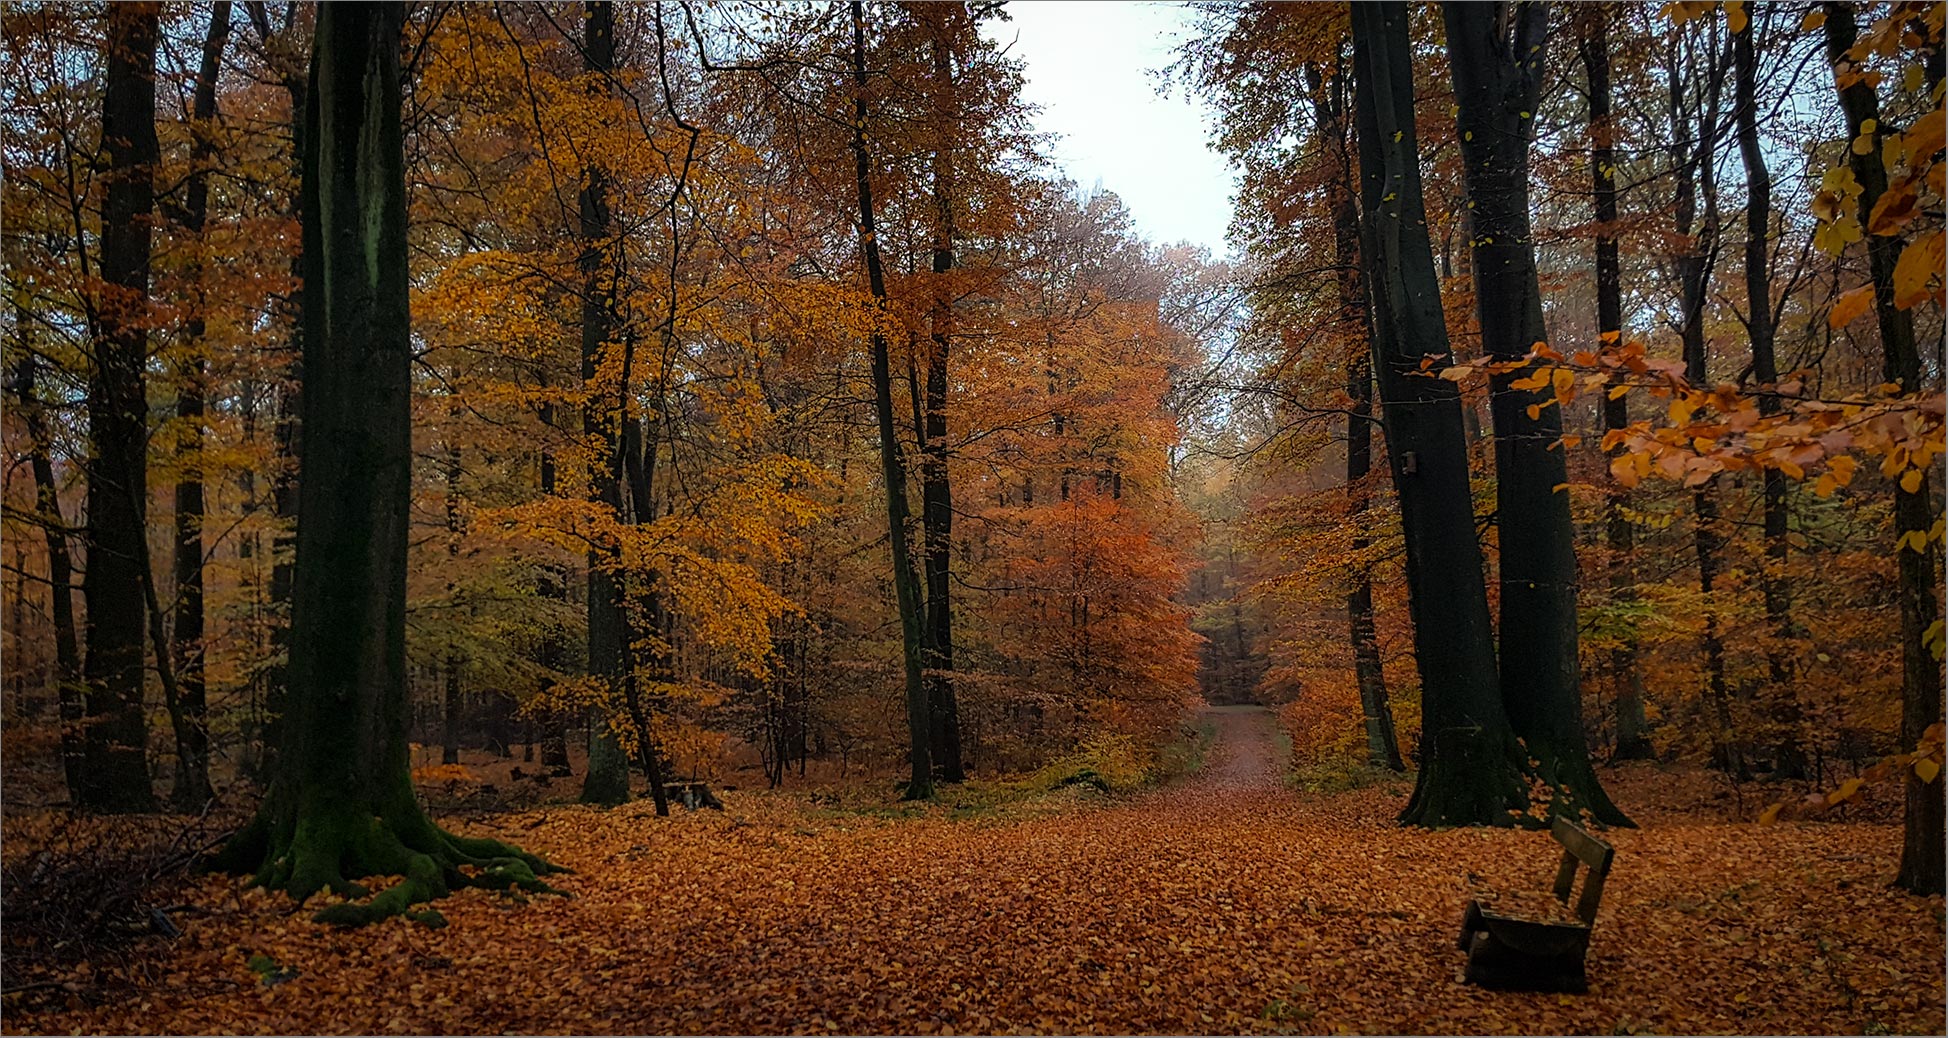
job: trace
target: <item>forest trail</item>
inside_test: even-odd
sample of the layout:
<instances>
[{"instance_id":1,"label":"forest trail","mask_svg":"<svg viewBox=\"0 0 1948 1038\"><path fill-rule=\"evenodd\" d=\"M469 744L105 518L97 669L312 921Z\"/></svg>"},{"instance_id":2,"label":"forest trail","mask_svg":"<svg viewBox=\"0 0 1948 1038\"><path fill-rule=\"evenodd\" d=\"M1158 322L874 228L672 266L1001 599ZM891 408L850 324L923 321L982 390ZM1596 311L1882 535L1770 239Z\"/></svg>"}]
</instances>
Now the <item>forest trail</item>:
<instances>
[{"instance_id":1,"label":"forest trail","mask_svg":"<svg viewBox=\"0 0 1948 1038\"><path fill-rule=\"evenodd\" d=\"M1620 851L1591 952L1589 996L1494 994L1460 984L1453 938L1472 875L1540 888L1555 868L1555 846L1540 832L1403 830L1393 822L1407 781L1325 798L1288 789L1270 711L1234 706L1205 712L1216 734L1202 773L1147 794L1103 798L1072 788L1042 804L956 818L937 806L924 818L808 807L803 798L730 793L728 810L657 818L641 803L606 812L570 807L448 821L470 832L515 839L575 871L558 882L575 896L518 903L472 889L438 903L451 925L437 932L398 918L351 935L319 927L278 897L209 876L182 898L210 908L150 973L172 984L93 1011L8 1018L7 1030L374 1033L953 1032L1185 1033L1478 1032L1656 1033L1925 1031L1941 1026L1942 951L1937 902L1887 890L1900 838L1897 827L1687 824L1611 834ZM269 988L245 964L259 953L299 975Z\"/></svg>"}]
</instances>

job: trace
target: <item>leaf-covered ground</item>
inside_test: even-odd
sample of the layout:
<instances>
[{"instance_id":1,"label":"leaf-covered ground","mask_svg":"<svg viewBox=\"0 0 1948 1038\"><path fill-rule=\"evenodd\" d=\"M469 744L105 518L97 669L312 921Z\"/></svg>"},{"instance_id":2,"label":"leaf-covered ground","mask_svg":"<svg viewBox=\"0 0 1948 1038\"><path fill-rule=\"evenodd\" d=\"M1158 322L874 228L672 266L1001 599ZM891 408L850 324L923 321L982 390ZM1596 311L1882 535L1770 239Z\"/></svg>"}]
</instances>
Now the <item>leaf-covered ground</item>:
<instances>
[{"instance_id":1,"label":"leaf-covered ground","mask_svg":"<svg viewBox=\"0 0 1948 1038\"><path fill-rule=\"evenodd\" d=\"M6 1014L5 1030L145 1032L1245 1032L1944 1033L1943 902L1891 892L1899 830L1871 824L1652 824L1612 835L1619 853L1592 944L1588 996L1494 994L1461 984L1454 934L1471 883L1543 885L1553 873L1556 848L1539 832L1403 831L1390 821L1398 801L1383 788L1326 798L1294 793L1280 782L1268 713L1222 709L1212 759L1200 777L1146 796L1029 814L895 819L808 810L783 798L733 794L729 810L655 819L644 804L606 813L566 807L498 817L490 828L577 870L561 883L576 896L519 904L471 890L441 904L451 927L437 932L401 920L353 933L324 930L283 901L209 877L184 896L208 908L154 967L160 982L98 1007Z\"/></svg>"}]
</instances>

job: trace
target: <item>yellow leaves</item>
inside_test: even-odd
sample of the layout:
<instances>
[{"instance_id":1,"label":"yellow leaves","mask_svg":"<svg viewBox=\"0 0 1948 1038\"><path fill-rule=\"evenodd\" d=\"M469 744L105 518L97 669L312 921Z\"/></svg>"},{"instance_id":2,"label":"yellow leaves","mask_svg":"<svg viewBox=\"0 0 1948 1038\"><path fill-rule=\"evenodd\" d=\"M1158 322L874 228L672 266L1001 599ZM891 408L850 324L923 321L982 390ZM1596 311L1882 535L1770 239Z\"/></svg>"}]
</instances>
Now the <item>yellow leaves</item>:
<instances>
[{"instance_id":1,"label":"yellow leaves","mask_svg":"<svg viewBox=\"0 0 1948 1038\"><path fill-rule=\"evenodd\" d=\"M1944 250L1944 231L1938 227L1906 246L1897 262L1893 275L1893 303L1899 309L1910 309L1927 299L1942 299L1941 280L1944 262L1948 257Z\"/></svg>"},{"instance_id":2,"label":"yellow leaves","mask_svg":"<svg viewBox=\"0 0 1948 1038\"><path fill-rule=\"evenodd\" d=\"M1809 32L1822 28L1826 20L1826 15L1824 11L1819 9L1814 9L1803 19L1800 27L1802 32Z\"/></svg>"},{"instance_id":3,"label":"yellow leaves","mask_svg":"<svg viewBox=\"0 0 1948 1038\"><path fill-rule=\"evenodd\" d=\"M1860 241L1863 237L1860 225L1857 219L1849 214L1830 223L1824 224L1815 232L1814 239L1815 246L1829 255L1837 256L1850 244Z\"/></svg>"},{"instance_id":4,"label":"yellow leaves","mask_svg":"<svg viewBox=\"0 0 1948 1038\"><path fill-rule=\"evenodd\" d=\"M1769 806L1760 813L1756 822L1761 825L1770 825L1776 822L1784 806L1784 802L1778 802Z\"/></svg>"},{"instance_id":5,"label":"yellow leaves","mask_svg":"<svg viewBox=\"0 0 1948 1038\"><path fill-rule=\"evenodd\" d=\"M1918 493L1923 485L1924 477L1923 471L1919 469L1909 469L1900 476L1900 485L1903 490L1910 494Z\"/></svg>"},{"instance_id":6,"label":"yellow leaves","mask_svg":"<svg viewBox=\"0 0 1948 1038\"><path fill-rule=\"evenodd\" d=\"M1836 299L1828 316L1829 327L1836 329L1841 328L1863 315L1874 305L1874 287L1870 284L1862 285L1843 293Z\"/></svg>"},{"instance_id":7,"label":"yellow leaves","mask_svg":"<svg viewBox=\"0 0 1948 1038\"><path fill-rule=\"evenodd\" d=\"M1923 758L1915 761L1912 767L1915 774L1923 783L1932 783L1941 774L1941 764L1931 759Z\"/></svg>"}]
</instances>

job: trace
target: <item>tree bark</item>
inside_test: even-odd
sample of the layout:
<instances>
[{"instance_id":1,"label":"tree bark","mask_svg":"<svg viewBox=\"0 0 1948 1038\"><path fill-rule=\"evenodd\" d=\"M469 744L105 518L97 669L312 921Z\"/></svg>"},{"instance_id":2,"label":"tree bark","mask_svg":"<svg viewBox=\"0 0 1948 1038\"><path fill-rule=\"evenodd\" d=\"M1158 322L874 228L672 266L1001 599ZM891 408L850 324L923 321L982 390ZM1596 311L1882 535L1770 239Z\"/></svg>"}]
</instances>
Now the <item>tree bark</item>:
<instances>
[{"instance_id":1,"label":"tree bark","mask_svg":"<svg viewBox=\"0 0 1948 1038\"><path fill-rule=\"evenodd\" d=\"M1778 381L1773 310L1769 281L1768 256L1771 227L1771 183L1758 132L1758 66L1754 37L1762 9L1753 7L1744 30L1732 33L1737 138L1747 181L1746 232L1744 267L1753 378L1769 391ZM1761 579L1767 622L1773 638L1766 652L1772 696L1767 709L1776 731L1773 773L1778 777L1801 778L1805 770L1804 751L1799 737L1800 713L1793 678L1791 643L1795 637L1785 570L1789 549L1786 475L1774 467L1763 471L1763 519L1765 558ZM1782 402L1768 391L1758 398L1760 414L1778 414Z\"/></svg>"},{"instance_id":2,"label":"tree bark","mask_svg":"<svg viewBox=\"0 0 1948 1038\"><path fill-rule=\"evenodd\" d=\"M147 409L144 371L148 344L147 315L154 208L153 180L160 151L154 122L155 62L160 4L132 3L109 7L108 66L103 109L102 144L107 156L100 264L103 283L87 406L92 455L87 466L88 555L84 581L87 602L86 621L84 770L76 804L98 812L148 811L155 805L146 759L147 739L144 703L145 580L147 479Z\"/></svg>"},{"instance_id":3,"label":"tree bark","mask_svg":"<svg viewBox=\"0 0 1948 1038\"><path fill-rule=\"evenodd\" d=\"M530 723L541 725L540 763L545 772L552 777L566 777L573 774L567 747L566 725L559 717L551 714ZM544 691L563 671L565 663L565 642L555 618L551 616L547 621L540 649L540 663L552 676L542 678L540 691ZM537 597L549 602L565 605L567 598L567 584L562 567L543 562L537 581ZM552 447L543 446L539 464L540 491L543 497L555 495L557 486L557 469ZM554 410L552 404L542 404L540 419L552 443L554 425Z\"/></svg>"},{"instance_id":4,"label":"tree bark","mask_svg":"<svg viewBox=\"0 0 1948 1038\"><path fill-rule=\"evenodd\" d=\"M1682 98L1684 80L1673 55L1668 72L1671 83L1670 110L1676 189L1674 207L1678 237L1697 237L1675 261L1680 284L1681 322L1679 328L1687 379L1694 385L1707 385L1709 369L1703 316L1718 248L1719 223L1715 164L1722 80L1716 52L1707 38L1708 57L1704 77L1703 109L1695 125L1698 136L1695 152L1687 142L1694 128L1685 117ZM1702 648L1705 659L1707 700L1714 713L1714 765L1742 775L1745 765L1730 705L1719 611L1713 599L1726 539L1718 527L1719 512L1715 478L1694 489L1694 548L1704 606ZM1697 210L1700 194L1706 203L1701 221Z\"/></svg>"},{"instance_id":5,"label":"tree bark","mask_svg":"<svg viewBox=\"0 0 1948 1038\"><path fill-rule=\"evenodd\" d=\"M1348 627L1370 765L1398 772L1405 769L1390 708L1375 626L1370 565L1362 559L1371 544L1366 518L1370 496L1367 484L1372 465L1373 327L1364 280L1360 274L1360 232L1355 163L1347 145L1349 133L1345 74L1335 76L1328 86L1315 68L1308 70L1322 138L1338 158L1338 178L1332 183L1338 299L1341 321L1351 339L1362 340L1350 353L1346 368L1347 392L1351 401L1347 425L1346 481L1348 496L1348 522L1353 525L1352 555L1357 559L1350 575L1352 586L1347 596ZM1238 649L1241 660L1245 651L1241 637Z\"/></svg>"},{"instance_id":6,"label":"tree bark","mask_svg":"<svg viewBox=\"0 0 1948 1038\"><path fill-rule=\"evenodd\" d=\"M202 459L207 302L202 238L208 215L208 175L216 153L214 138L218 79L229 30L231 7L229 0L217 0L212 9L192 104L193 134L192 167L186 187L184 229L197 240L192 276L194 300L185 327L186 358L179 370L177 415L185 427L178 448L178 463L183 473L175 487L175 531L173 570L175 587L173 640L180 721L176 728L177 760L171 805L184 813L198 812L213 796L209 778L209 738L206 712L202 525L204 518Z\"/></svg>"},{"instance_id":7,"label":"tree bark","mask_svg":"<svg viewBox=\"0 0 1948 1038\"><path fill-rule=\"evenodd\" d=\"M447 535L447 554L450 575L447 590L453 611L452 622L459 623L457 576L461 531L459 485L461 470L461 448L449 435L444 467L445 495L445 520ZM464 661L456 650L450 647L443 662L442 764L458 764L462 705L461 669ZM458 406L449 408L450 418L458 419Z\"/></svg>"},{"instance_id":8,"label":"tree bark","mask_svg":"<svg viewBox=\"0 0 1948 1038\"><path fill-rule=\"evenodd\" d=\"M1939 560L1931 546L1923 552L1904 547L1897 550L1903 678L1902 748L1914 748L1927 728L1943 719L1942 670L1926 646L1925 633L1938 617ZM1921 391L1924 368L1911 314L1893 304L1893 273L1903 246L1898 236L1869 235L1866 243L1873 284L1885 379L1910 395ZM1944 893L1944 784L1939 775L1934 782L1923 782L1909 769L1905 775L1904 844L1896 886L1919 895ZM1865 155L1850 152L1850 164L1861 189L1858 216L1863 229L1888 183L1877 132L1868 135L1872 144ZM1937 519L1926 472L1913 493L1895 486L1895 518L1898 531L1925 531ZM1852 4L1842 2L1823 3L1828 61L1839 64L1858 39ZM1863 124L1879 118L1878 94L1863 80L1838 90L1851 138L1861 137Z\"/></svg>"},{"instance_id":9,"label":"tree bark","mask_svg":"<svg viewBox=\"0 0 1948 1038\"><path fill-rule=\"evenodd\" d=\"M1614 125L1611 113L1610 62L1606 23L1612 12L1606 4L1590 3L1577 8L1578 43L1588 76L1592 190L1594 202L1596 283L1599 339L1606 347L1619 345L1623 336ZM1642 675L1637 661L1638 645L1634 618L1610 654L1610 667L1616 686L1617 737L1613 760L1649 759L1653 755L1644 708ZM1639 600L1633 571L1634 531L1623 509L1624 489L1613 484L1605 497L1605 537L1609 555L1608 575L1612 606L1628 609ZM1630 422L1627 395L1604 398L1602 414L1605 432L1625 428Z\"/></svg>"},{"instance_id":10,"label":"tree bark","mask_svg":"<svg viewBox=\"0 0 1948 1038\"><path fill-rule=\"evenodd\" d=\"M925 683L922 641L925 618L908 538L907 473L896 426L887 340L877 321L869 335L882 471L887 503L889 542L898 612L901 620L905 698L908 717L910 776L905 795L911 800L932 797L932 717ZM871 162L866 141L869 85L865 61L865 14L861 0L851 0L850 9L853 26L852 70L854 93L852 139L859 217L858 232L870 291L883 315L887 297L876 232L876 222L870 178Z\"/></svg>"},{"instance_id":11,"label":"tree bark","mask_svg":"<svg viewBox=\"0 0 1948 1038\"><path fill-rule=\"evenodd\" d=\"M964 780L955 685L951 599L951 556L953 505L947 458L947 420L948 366L954 320L954 298L947 276L954 264L953 233L955 139L958 133L957 99L953 68L955 39L967 22L964 3L926 5L923 9L929 22L934 112L932 271L934 275L930 343L926 374L922 474L922 513L924 530L925 610L925 667L931 716L933 764L940 779L953 784Z\"/></svg>"},{"instance_id":12,"label":"tree bark","mask_svg":"<svg viewBox=\"0 0 1948 1038\"><path fill-rule=\"evenodd\" d=\"M612 232L606 171L592 162L587 168L579 196L581 251L579 266L583 278L581 320L582 372L585 390L584 433L596 450L590 471L591 495L620 521L623 507L619 461L620 429L626 385L612 391L596 382L603 355L615 333L616 287L609 238ZM587 587L588 671L618 695L630 669L622 581L615 567L616 549L606 546L590 550ZM608 709L594 711L589 726L589 763L581 794L582 802L611 806L625 802L630 797L628 757L609 725ZM585 5L584 69L601 77L606 92L606 75L614 69L613 6L605 0L590 0Z\"/></svg>"},{"instance_id":13,"label":"tree bark","mask_svg":"<svg viewBox=\"0 0 1948 1038\"><path fill-rule=\"evenodd\" d=\"M1583 728L1577 613L1579 574L1568 494L1560 407L1548 406L1554 394L1513 388L1522 373L1510 372L1491 376L1491 410L1496 448L1497 508L1500 542L1500 688L1510 725L1527 746L1537 777L1553 791L1549 813L1578 820L1586 811L1603 824L1628 825L1628 819L1609 799L1594 772ZM1546 339L1529 212L1529 152L1540 95L1548 6L1526 1L1518 4L1451 4L1443 6L1465 176L1473 219L1472 263L1484 352L1499 361L1520 360Z\"/></svg>"},{"instance_id":14,"label":"tree bark","mask_svg":"<svg viewBox=\"0 0 1948 1038\"><path fill-rule=\"evenodd\" d=\"M12 380L28 438L29 461L35 486L37 521L41 523L49 559L50 609L56 648L54 677L60 729L60 756L64 779L72 801L78 804L85 775L83 676L73 608L73 573L67 524L62 511L52 463L52 440L44 408L37 389L39 356L24 341ZM29 324L17 315L16 330L25 338Z\"/></svg>"},{"instance_id":15,"label":"tree bark","mask_svg":"<svg viewBox=\"0 0 1948 1038\"><path fill-rule=\"evenodd\" d=\"M1416 653L1422 681L1423 725L1421 765L1414 793L1400 818L1404 825L1511 825L1527 806L1521 756L1499 696L1481 553L1475 536L1461 400L1453 383L1421 375L1423 358L1452 363L1425 219L1415 133L1412 64L1404 2L1351 5L1362 191L1362 256L1373 302L1375 362L1392 474L1400 499Z\"/></svg>"},{"instance_id":16,"label":"tree bark","mask_svg":"<svg viewBox=\"0 0 1948 1038\"><path fill-rule=\"evenodd\" d=\"M301 900L324 889L353 899L366 893L351 877L399 874L404 878L364 904L346 901L317 912L318 921L355 926L403 912L437 925L438 912L413 908L462 885L547 889L536 876L547 864L496 841L456 837L435 826L418 807L410 777L405 636L407 545L411 499L412 343L409 306L405 167L401 121L400 44L403 4L334 3L320 6L312 59L302 183L306 303L304 425L311 435L302 466L287 710L273 787L256 819L219 854L219 866L257 868L256 882Z\"/></svg>"}]
</instances>

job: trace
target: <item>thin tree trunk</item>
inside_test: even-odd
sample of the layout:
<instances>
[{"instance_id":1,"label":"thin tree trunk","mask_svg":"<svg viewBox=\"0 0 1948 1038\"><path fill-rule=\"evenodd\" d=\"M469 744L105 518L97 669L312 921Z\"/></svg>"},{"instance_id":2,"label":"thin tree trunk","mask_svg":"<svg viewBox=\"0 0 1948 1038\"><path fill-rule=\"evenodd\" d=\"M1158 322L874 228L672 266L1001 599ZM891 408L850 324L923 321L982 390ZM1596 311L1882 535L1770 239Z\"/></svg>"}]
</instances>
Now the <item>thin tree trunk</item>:
<instances>
[{"instance_id":1,"label":"thin tree trunk","mask_svg":"<svg viewBox=\"0 0 1948 1038\"><path fill-rule=\"evenodd\" d=\"M1353 525L1352 555L1361 560L1371 544L1366 518L1370 496L1367 485L1372 462L1373 329L1364 280L1360 276L1360 234L1356 174L1348 140L1346 76L1334 76L1329 95L1323 78L1315 67L1307 71L1318 112L1321 137L1339 158L1339 175L1332 185L1338 298L1342 324L1360 342L1348 358L1346 376L1350 404L1347 428L1347 462L1348 522ZM1368 764L1398 772L1405 770L1388 697L1375 626L1370 563L1355 561L1347 601L1349 633L1366 737Z\"/></svg>"},{"instance_id":2,"label":"thin tree trunk","mask_svg":"<svg viewBox=\"0 0 1948 1038\"><path fill-rule=\"evenodd\" d=\"M209 734L206 714L202 527L204 518L202 467L204 383L208 375L204 341L208 305L201 240L208 217L208 175L216 153L214 140L218 77L229 30L231 7L229 0L216 0L202 52L192 111L195 139L185 207L184 229L197 241L192 279L195 302L186 323L185 336L188 356L179 373L177 414L185 426L177 461L183 473L175 486L175 534L173 566L175 589L173 644L181 722L176 728L177 758L172 805L185 813L199 811L213 796L209 779Z\"/></svg>"},{"instance_id":3,"label":"thin tree trunk","mask_svg":"<svg viewBox=\"0 0 1948 1038\"><path fill-rule=\"evenodd\" d=\"M450 606L454 609L453 622L459 623L457 583L458 561L461 532L459 486L461 467L461 450L449 433L444 469L445 491L445 515L449 577L447 588ZM459 764L459 740L462 707L461 656L450 646L443 662L442 764ZM459 407L451 407L450 418L457 419Z\"/></svg>"},{"instance_id":4,"label":"thin tree trunk","mask_svg":"<svg viewBox=\"0 0 1948 1038\"><path fill-rule=\"evenodd\" d=\"M1752 7L1744 30L1732 34L1735 75L1736 133L1747 181L1746 232L1744 270L1754 380L1769 390L1778 380L1772 300L1768 274L1768 252L1771 229L1771 183L1758 132L1757 61L1754 37L1763 8ZM1804 774L1804 751L1799 737L1800 711L1793 682L1791 644L1795 635L1790 613L1790 599L1785 570L1788 552L1787 476L1774 467L1763 472L1763 516L1765 559L1761 580L1767 620L1773 639L1766 651L1772 695L1769 712L1777 730L1773 774L1796 779ZM1778 414L1782 402L1769 391L1758 398L1760 414Z\"/></svg>"},{"instance_id":5,"label":"thin tree trunk","mask_svg":"<svg viewBox=\"0 0 1948 1038\"><path fill-rule=\"evenodd\" d=\"M148 347L147 315L154 208L153 180L160 151L154 123L155 63L160 4L130 3L109 7L108 67L103 109L102 144L107 153L100 267L104 282L87 404L91 454L88 466L87 513L90 537L85 578L86 620L84 769L78 806L100 812L148 811L155 805L146 759L147 738L144 702L145 583L147 478L147 409L144 372Z\"/></svg>"},{"instance_id":6,"label":"thin tree trunk","mask_svg":"<svg viewBox=\"0 0 1948 1038\"><path fill-rule=\"evenodd\" d=\"M573 774L567 748L566 723L557 716L550 715L529 723L541 725L540 765L551 777L566 777ZM550 673L542 679L542 692L561 674L565 664L565 645L557 620L550 616L540 648L540 665ZM537 596L546 601L566 606L567 582L561 567L544 563L537 579ZM543 447L540 459L539 483L542 497L550 497L556 493L557 473L552 446ZM554 411L552 404L543 404L540 419L552 443Z\"/></svg>"},{"instance_id":7,"label":"thin tree trunk","mask_svg":"<svg viewBox=\"0 0 1948 1038\"><path fill-rule=\"evenodd\" d=\"M37 387L39 356L23 342L14 376L14 386L27 434L30 465L35 486L37 521L41 524L49 558L50 608L55 638L55 680L60 732L60 753L63 775L71 800L78 804L84 779L83 712L82 668L73 608L73 572L67 524L61 508L51 457L51 435ZM16 330L25 338L29 324L17 315Z\"/></svg>"},{"instance_id":8,"label":"thin tree trunk","mask_svg":"<svg viewBox=\"0 0 1948 1038\"><path fill-rule=\"evenodd\" d=\"M1577 612L1579 573L1568 493L1560 408L1544 405L1554 397L1512 386L1520 375L1511 371L1491 377L1500 554L1500 689L1508 719L1533 760L1537 778L1553 789L1549 813L1577 819L1587 812L1603 824L1628 825L1630 820L1610 801L1594 772L1583 727ZM1457 123L1474 226L1472 262L1484 352L1499 361L1520 360L1546 338L1529 212L1529 153L1540 92L1548 6L1531 2L1516 4L1452 4L1443 6L1457 109Z\"/></svg>"},{"instance_id":9,"label":"thin tree trunk","mask_svg":"<svg viewBox=\"0 0 1948 1038\"><path fill-rule=\"evenodd\" d=\"M1400 818L1405 825L1511 825L1527 806L1521 756L1499 696L1485 582L1470 496L1467 446L1459 393L1451 382L1421 375L1424 357L1452 363L1426 224L1418 162L1411 52L1405 3L1359 3L1351 6L1362 192L1362 256L1373 302L1375 362L1393 479L1399 494L1417 658L1422 679L1423 726L1421 764L1414 793Z\"/></svg>"},{"instance_id":10,"label":"thin tree trunk","mask_svg":"<svg viewBox=\"0 0 1948 1038\"><path fill-rule=\"evenodd\" d=\"M1672 58L1670 113L1676 163L1675 229L1680 237L1698 236L1677 260L1682 310L1680 329L1687 379L1694 385L1706 385L1709 373L1704 311L1717 252L1719 227L1715 160L1722 84L1716 50L1708 37L1703 107L1695 126L1699 138L1694 152L1685 141L1693 129L1684 116L1681 96L1683 81ZM1706 671L1706 692L1716 730L1713 758L1717 767L1743 774L1744 762L1730 705L1719 613L1714 597L1726 538L1718 526L1719 513L1715 478L1696 488L1693 495L1695 523L1694 548L1699 574L1699 589L1704 602L1702 646ZM1699 222L1698 195L1702 194L1706 208Z\"/></svg>"},{"instance_id":11,"label":"thin tree trunk","mask_svg":"<svg viewBox=\"0 0 1948 1038\"><path fill-rule=\"evenodd\" d=\"M1926 730L1943 718L1942 671L1926 645L1926 632L1938 617L1939 561L1932 547L1920 552L1904 546L1897 551L1903 673L1902 748L1914 748ZM1913 893L1941 895L1944 891L1944 802L1942 778L1923 783L1910 769L1905 776L1904 844L1896 886ZM1875 306L1882 347L1884 377L1910 395L1921 390L1924 369L1911 315L1893 304L1893 273L1903 245L1897 236L1869 235L1866 243L1875 294ZM1866 154L1850 153L1851 170L1862 189L1858 216L1863 229L1888 183L1877 132L1870 132ZM1895 518L1898 532L1925 531L1937 518L1926 471L1913 492L1895 486ZM1829 1L1823 4L1828 61L1838 65L1857 40L1852 4ZM1838 90L1852 140L1863 134L1863 125L1879 117L1876 89L1863 80Z\"/></svg>"},{"instance_id":12,"label":"thin tree trunk","mask_svg":"<svg viewBox=\"0 0 1948 1038\"><path fill-rule=\"evenodd\" d=\"M932 723L929 699L923 678L922 637L925 618L908 538L907 474L896 427L888 345L877 321L869 335L883 477L886 489L889 541L898 612L901 620L906 709L908 713L910 778L905 795L912 800L932 797ZM872 166L866 143L869 85L865 61L865 14L861 0L852 0L854 117L852 139L859 217L858 231L871 294L880 308L885 308L887 296L878 245L870 173Z\"/></svg>"},{"instance_id":13,"label":"thin tree trunk","mask_svg":"<svg viewBox=\"0 0 1948 1038\"><path fill-rule=\"evenodd\" d=\"M926 598L927 657L925 663L931 716L933 762L941 781L956 783L964 780L955 684L951 600L951 555L953 506L947 459L947 418L948 366L954 320L954 299L947 275L954 265L953 234L955 140L958 134L954 69L954 38L967 20L964 3L928 5L935 110L934 117L932 268L934 276L930 344L925 384L925 434L922 440L922 504Z\"/></svg>"}]
</instances>

